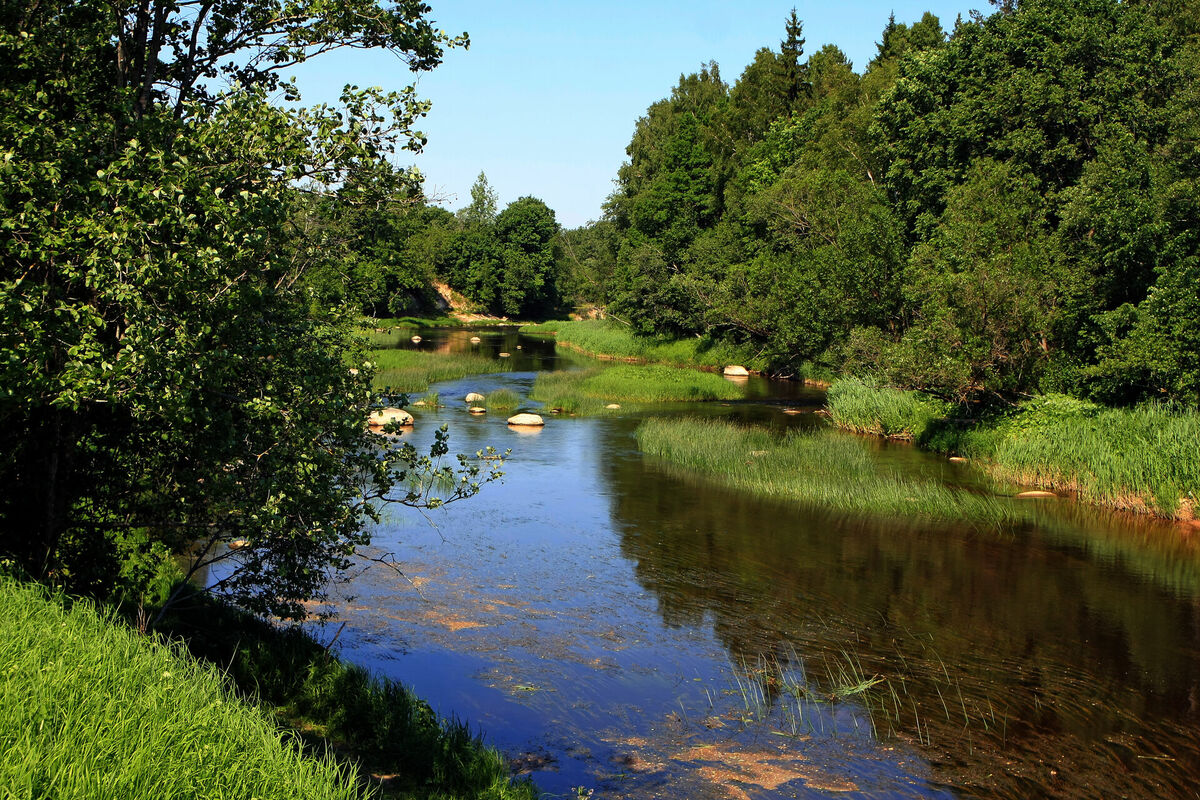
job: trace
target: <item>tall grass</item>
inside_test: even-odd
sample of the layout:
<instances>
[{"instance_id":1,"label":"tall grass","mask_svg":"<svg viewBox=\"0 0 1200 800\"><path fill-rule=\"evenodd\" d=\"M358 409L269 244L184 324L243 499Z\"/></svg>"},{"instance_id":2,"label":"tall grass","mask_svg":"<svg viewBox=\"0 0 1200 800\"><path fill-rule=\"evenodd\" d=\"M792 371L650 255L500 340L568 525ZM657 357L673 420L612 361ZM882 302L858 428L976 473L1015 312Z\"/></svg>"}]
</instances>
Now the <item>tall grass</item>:
<instances>
[{"instance_id":1,"label":"tall grass","mask_svg":"<svg viewBox=\"0 0 1200 800\"><path fill-rule=\"evenodd\" d=\"M727 400L739 399L745 395L743 387L712 373L660 365L624 365L539 374L530 395L532 399L538 400L553 408L560 408L571 413L597 413L604 410L604 405L615 402L646 403Z\"/></svg>"},{"instance_id":2,"label":"tall grass","mask_svg":"<svg viewBox=\"0 0 1200 800\"><path fill-rule=\"evenodd\" d=\"M509 388L501 388L488 393L485 397L484 405L489 410L494 410L505 411L515 409L521 404L522 400L521 395Z\"/></svg>"},{"instance_id":3,"label":"tall grass","mask_svg":"<svg viewBox=\"0 0 1200 800\"><path fill-rule=\"evenodd\" d=\"M749 348L705 338L672 339L664 337L644 337L635 335L628 327L610 320L580 320L545 323L535 326L524 326L520 329L522 333L554 334L559 345L590 355L606 358L683 366L708 367L716 368L731 364L740 364L751 369L765 369L766 361Z\"/></svg>"},{"instance_id":4,"label":"tall grass","mask_svg":"<svg viewBox=\"0 0 1200 800\"><path fill-rule=\"evenodd\" d=\"M216 670L201 666L178 649L144 638L83 602L66 608L39 589L0 576L0 713L0 796L20 798L164 800L202 797L310 798L354 798L362 796L355 771L328 758L305 757L295 738L281 735L268 715L237 700Z\"/></svg>"},{"instance_id":5,"label":"tall grass","mask_svg":"<svg viewBox=\"0 0 1200 800\"><path fill-rule=\"evenodd\" d=\"M826 394L831 421L839 428L853 432L903 440L921 439L933 423L948 416L953 408L949 403L916 392L884 387L856 378L844 378L833 383Z\"/></svg>"},{"instance_id":6,"label":"tall grass","mask_svg":"<svg viewBox=\"0 0 1200 800\"><path fill-rule=\"evenodd\" d=\"M425 391L431 383L462 378L470 375L501 372L506 368L503 362L473 353L431 353L405 349L373 350L370 357L376 364L374 383L377 387L388 387L403 392L414 392Z\"/></svg>"},{"instance_id":7,"label":"tall grass","mask_svg":"<svg viewBox=\"0 0 1200 800\"><path fill-rule=\"evenodd\" d=\"M990 425L982 424L963 436L963 452L984 461L995 477L1016 483L1078 493L1079 499L1112 507L1185 519L1194 518L1200 510L1200 412L1149 405L1125 409L1105 408L1060 395L1047 395L1028 401L1011 414Z\"/></svg>"},{"instance_id":8,"label":"tall grass","mask_svg":"<svg viewBox=\"0 0 1200 800\"><path fill-rule=\"evenodd\" d=\"M643 422L635 432L640 449L645 453L729 487L766 497L783 499L838 512L877 516L918 515L948 521L967 521L988 524L1008 524L1023 518L1025 511L1002 499L949 488L934 480L908 477L882 467L869 450L868 443L827 430L814 433L794 431L780 437L763 430L716 421L654 418Z\"/></svg>"},{"instance_id":9,"label":"tall grass","mask_svg":"<svg viewBox=\"0 0 1200 800\"><path fill-rule=\"evenodd\" d=\"M1061 492L1075 492L1080 500L1109 507L1189 520L1200 514L1200 413L1192 409L1176 409L1153 404L1132 408L1107 408L1060 394L1036 396L1003 415L989 415L973 421L953 418L957 410L948 403L914 392L884 387L856 379L840 379L828 391L829 413L834 424L843 429L893 438L914 439L928 449L958 453L973 458L997 480Z\"/></svg>"}]
</instances>

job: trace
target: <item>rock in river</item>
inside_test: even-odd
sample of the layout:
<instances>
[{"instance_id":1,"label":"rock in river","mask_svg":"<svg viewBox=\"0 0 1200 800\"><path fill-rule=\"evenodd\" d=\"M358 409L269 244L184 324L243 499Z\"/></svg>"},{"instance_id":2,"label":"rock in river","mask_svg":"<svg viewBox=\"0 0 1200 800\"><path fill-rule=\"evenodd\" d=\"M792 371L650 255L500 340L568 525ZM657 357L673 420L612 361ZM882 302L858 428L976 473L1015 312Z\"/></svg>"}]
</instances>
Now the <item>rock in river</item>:
<instances>
[{"instance_id":1,"label":"rock in river","mask_svg":"<svg viewBox=\"0 0 1200 800\"><path fill-rule=\"evenodd\" d=\"M723 373L725 376L738 377L747 377L750 373L744 366L738 365L729 365L724 368Z\"/></svg>"},{"instance_id":2,"label":"rock in river","mask_svg":"<svg viewBox=\"0 0 1200 800\"><path fill-rule=\"evenodd\" d=\"M392 407L388 407L372 413L369 418L368 423L371 428L381 428L394 421L403 426L409 426L413 425L414 419L412 415L401 409Z\"/></svg>"},{"instance_id":3,"label":"rock in river","mask_svg":"<svg viewBox=\"0 0 1200 800\"><path fill-rule=\"evenodd\" d=\"M468 403L474 403L481 402L485 400L485 396L483 394L476 392L470 392L465 396L464 400Z\"/></svg>"},{"instance_id":4,"label":"rock in river","mask_svg":"<svg viewBox=\"0 0 1200 800\"><path fill-rule=\"evenodd\" d=\"M536 414L526 413L522 413L510 417L507 421L508 425L521 426L540 426L544 425L544 421L542 417Z\"/></svg>"}]
</instances>

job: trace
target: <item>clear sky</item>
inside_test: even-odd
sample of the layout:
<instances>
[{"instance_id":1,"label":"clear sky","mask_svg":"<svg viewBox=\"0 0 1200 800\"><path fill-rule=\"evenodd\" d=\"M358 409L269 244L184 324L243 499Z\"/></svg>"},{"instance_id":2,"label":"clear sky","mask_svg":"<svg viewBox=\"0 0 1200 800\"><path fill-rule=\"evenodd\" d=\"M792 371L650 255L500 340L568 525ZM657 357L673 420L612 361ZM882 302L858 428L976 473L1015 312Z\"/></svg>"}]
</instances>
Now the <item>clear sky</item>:
<instances>
[{"instance_id":1,"label":"clear sky","mask_svg":"<svg viewBox=\"0 0 1200 800\"><path fill-rule=\"evenodd\" d=\"M411 159L426 175L426 191L451 210L469 204L469 188L482 169L499 195L500 207L526 194L540 198L553 208L563 226L574 227L599 217L637 120L652 103L668 95L682 73L696 72L703 62L717 60L724 80L731 85L761 46L778 50L788 12L794 5L804 24L807 54L830 42L842 48L859 71L872 56L890 12L901 22L915 22L927 9L937 15L947 30L973 7L991 11L986 0L959 3L946 0L875 2L864 0L825 2L698 0L429 0L436 25L451 34L470 33L471 48L449 51L441 67L417 77L391 55L350 51L322 56L297 74L306 103L334 102L344 83L398 89L415 81L420 95L433 101L433 109L419 127L430 139L423 153Z\"/></svg>"}]
</instances>

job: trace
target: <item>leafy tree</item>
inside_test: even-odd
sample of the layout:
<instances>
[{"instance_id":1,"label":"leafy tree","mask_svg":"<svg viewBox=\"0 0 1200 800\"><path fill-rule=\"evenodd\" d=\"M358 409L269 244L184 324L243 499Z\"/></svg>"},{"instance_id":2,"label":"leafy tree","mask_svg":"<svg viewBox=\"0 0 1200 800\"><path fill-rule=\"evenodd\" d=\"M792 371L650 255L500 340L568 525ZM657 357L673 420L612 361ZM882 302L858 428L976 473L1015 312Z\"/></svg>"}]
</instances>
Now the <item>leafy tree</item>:
<instances>
[{"instance_id":1,"label":"leafy tree","mask_svg":"<svg viewBox=\"0 0 1200 800\"><path fill-rule=\"evenodd\" d=\"M496 193L489 183L485 174L482 170L470 190L471 203L460 211L458 216L467 226L474 225L485 226L494 223L497 215L498 205L498 199Z\"/></svg>"},{"instance_id":2,"label":"leafy tree","mask_svg":"<svg viewBox=\"0 0 1200 800\"><path fill-rule=\"evenodd\" d=\"M365 0L279 4L270 0L179 4L149 0L117 5L90 0L30 4L5 1L0 16L0 394L0 552L31 574L86 592L138 591L171 557L186 557L194 568L223 562L217 587L253 610L302 616L300 601L320 593L330 573L347 564L389 488L431 472L454 480L449 499L471 495L483 477L477 464L463 462L461 481L442 465L444 440L424 462L410 447L390 447L364 430L363 419L374 402L368 365L343 316L314 312L298 280L322 249L297 243L303 186L341 186L346 203L414 189L414 179L387 161L396 146L419 149L422 139L411 127L427 108L412 94L346 89L343 109L284 110L267 103L281 69L337 47L386 47L420 71L436 65L450 40L435 31L421 2L402 2L383 7ZM422 484L394 495L402 502L437 504ZM209 88L223 75L236 83L224 94Z\"/></svg>"},{"instance_id":3,"label":"leafy tree","mask_svg":"<svg viewBox=\"0 0 1200 800\"><path fill-rule=\"evenodd\" d=\"M546 310L557 302L555 272L556 259L555 244L559 228L553 211L542 201L533 197L523 197L508 205L496 218L496 231L502 254L503 278L500 287L500 298L502 309L506 314L527 317L537 315L539 311Z\"/></svg>"}]
</instances>

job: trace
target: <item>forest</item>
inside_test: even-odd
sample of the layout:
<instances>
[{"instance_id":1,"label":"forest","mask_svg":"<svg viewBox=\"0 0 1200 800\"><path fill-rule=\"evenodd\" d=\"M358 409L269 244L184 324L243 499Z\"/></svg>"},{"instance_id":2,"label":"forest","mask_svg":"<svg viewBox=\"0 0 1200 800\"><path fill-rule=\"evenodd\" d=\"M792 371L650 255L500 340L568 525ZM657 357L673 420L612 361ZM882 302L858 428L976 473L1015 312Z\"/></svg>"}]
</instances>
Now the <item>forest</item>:
<instances>
[{"instance_id":1,"label":"forest","mask_svg":"<svg viewBox=\"0 0 1200 800\"><path fill-rule=\"evenodd\" d=\"M1195 3L1029 0L947 23L928 13L912 24L885 21L874 57L858 71L832 43L807 54L802 21L792 12L778 47L762 47L735 82L727 82L715 62L685 76L637 121L616 186L599 221L558 235L551 249L506 245L509 210L496 219L496 235L485 235L494 213L483 181L456 220L433 207L415 211L409 263L438 275L488 309L512 315L544 314L556 304L597 306L641 335L704 336L754 346L778 376L857 374L966 403L1003 401L1037 392L1060 392L1119 406L1155 398L1195 406L1200 398L1200 158L1200 12ZM513 275L532 275L527 298L512 299Z\"/></svg>"}]
</instances>

